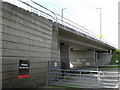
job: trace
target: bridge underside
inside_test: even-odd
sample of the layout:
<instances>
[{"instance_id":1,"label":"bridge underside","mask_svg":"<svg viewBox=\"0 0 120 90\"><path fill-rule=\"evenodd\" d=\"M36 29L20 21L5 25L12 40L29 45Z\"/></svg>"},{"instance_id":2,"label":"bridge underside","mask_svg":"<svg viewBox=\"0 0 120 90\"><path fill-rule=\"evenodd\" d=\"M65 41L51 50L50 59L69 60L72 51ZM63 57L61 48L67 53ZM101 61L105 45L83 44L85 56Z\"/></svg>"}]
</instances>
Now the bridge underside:
<instances>
[{"instance_id":1,"label":"bridge underside","mask_svg":"<svg viewBox=\"0 0 120 90\"><path fill-rule=\"evenodd\" d=\"M60 53L61 61L67 64L66 67L67 68L71 65L68 63L72 63L74 67L87 66L94 66L98 64L96 63L99 63L99 65L103 65L110 64L111 58L112 58L112 54L109 52L115 49L110 46L106 44L101 41L95 39L91 37L77 31L71 29L67 27L60 25L58 27L59 35L60 51L61 51ZM97 61L98 58L98 62Z\"/></svg>"},{"instance_id":2,"label":"bridge underside","mask_svg":"<svg viewBox=\"0 0 120 90\"><path fill-rule=\"evenodd\" d=\"M91 49L97 51L103 51L114 50L115 48L103 42L102 43L102 39L101 41L89 36L84 34L81 32L75 30L68 27L66 27L62 25L58 25L59 31L59 39L61 43L65 43L70 45L71 48L76 49L83 50L87 50Z\"/></svg>"}]
</instances>

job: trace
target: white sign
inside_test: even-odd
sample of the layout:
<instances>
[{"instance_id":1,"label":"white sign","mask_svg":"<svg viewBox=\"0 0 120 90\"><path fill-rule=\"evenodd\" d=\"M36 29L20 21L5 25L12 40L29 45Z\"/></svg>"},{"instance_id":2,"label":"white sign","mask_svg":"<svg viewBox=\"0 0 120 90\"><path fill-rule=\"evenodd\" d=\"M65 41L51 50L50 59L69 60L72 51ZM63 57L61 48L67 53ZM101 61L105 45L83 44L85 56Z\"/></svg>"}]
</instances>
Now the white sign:
<instances>
[{"instance_id":1,"label":"white sign","mask_svg":"<svg viewBox=\"0 0 120 90\"><path fill-rule=\"evenodd\" d=\"M57 67L58 65L58 63L56 62L54 62L54 67Z\"/></svg>"}]
</instances>

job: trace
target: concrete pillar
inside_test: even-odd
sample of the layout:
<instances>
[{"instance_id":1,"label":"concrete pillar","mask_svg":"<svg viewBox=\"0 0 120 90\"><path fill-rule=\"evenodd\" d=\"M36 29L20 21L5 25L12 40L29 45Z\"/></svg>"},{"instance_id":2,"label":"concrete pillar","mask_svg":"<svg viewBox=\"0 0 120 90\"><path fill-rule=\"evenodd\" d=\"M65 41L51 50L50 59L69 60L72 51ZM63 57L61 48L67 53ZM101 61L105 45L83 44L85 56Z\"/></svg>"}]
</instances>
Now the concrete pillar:
<instances>
[{"instance_id":1,"label":"concrete pillar","mask_svg":"<svg viewBox=\"0 0 120 90\"><path fill-rule=\"evenodd\" d=\"M70 66L70 61L69 57L70 51L69 45L60 44L60 57L61 61L65 64L63 67L64 68L69 68Z\"/></svg>"},{"instance_id":2,"label":"concrete pillar","mask_svg":"<svg viewBox=\"0 0 120 90\"><path fill-rule=\"evenodd\" d=\"M52 34L51 47L51 61L60 61L60 49L58 35L58 30L57 25L53 23L52 30Z\"/></svg>"}]
</instances>

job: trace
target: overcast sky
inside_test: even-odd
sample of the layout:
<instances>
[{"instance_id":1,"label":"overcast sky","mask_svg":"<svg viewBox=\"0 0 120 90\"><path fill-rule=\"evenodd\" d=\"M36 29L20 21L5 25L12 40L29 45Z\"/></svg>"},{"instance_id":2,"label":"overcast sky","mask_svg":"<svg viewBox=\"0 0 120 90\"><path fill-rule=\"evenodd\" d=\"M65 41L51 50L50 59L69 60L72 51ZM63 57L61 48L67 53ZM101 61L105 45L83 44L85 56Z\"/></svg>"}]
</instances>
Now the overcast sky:
<instances>
[{"instance_id":1,"label":"overcast sky","mask_svg":"<svg viewBox=\"0 0 120 90\"><path fill-rule=\"evenodd\" d=\"M64 17L69 19L77 23L91 31L97 34L100 34L100 10L95 8L102 8L102 34L105 39L116 45L117 48L118 46L118 1L120 0L33 0L35 1L46 7L55 12L61 15L61 10L62 8L66 8L63 13ZM17 0L6 0L4 1L9 1L13 3L17 3ZM22 0L28 2L31 0Z\"/></svg>"}]
</instances>

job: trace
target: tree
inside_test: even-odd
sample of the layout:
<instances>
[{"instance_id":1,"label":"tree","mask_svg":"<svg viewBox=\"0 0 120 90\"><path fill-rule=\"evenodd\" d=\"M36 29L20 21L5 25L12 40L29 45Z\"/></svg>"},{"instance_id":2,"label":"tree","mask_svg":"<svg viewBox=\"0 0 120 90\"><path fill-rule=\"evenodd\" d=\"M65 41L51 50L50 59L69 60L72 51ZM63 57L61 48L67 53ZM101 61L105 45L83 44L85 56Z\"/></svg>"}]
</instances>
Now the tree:
<instances>
[{"instance_id":1,"label":"tree","mask_svg":"<svg viewBox=\"0 0 120 90\"><path fill-rule=\"evenodd\" d=\"M120 65L120 50L117 50L113 52L112 60L111 61L111 65Z\"/></svg>"}]
</instances>

